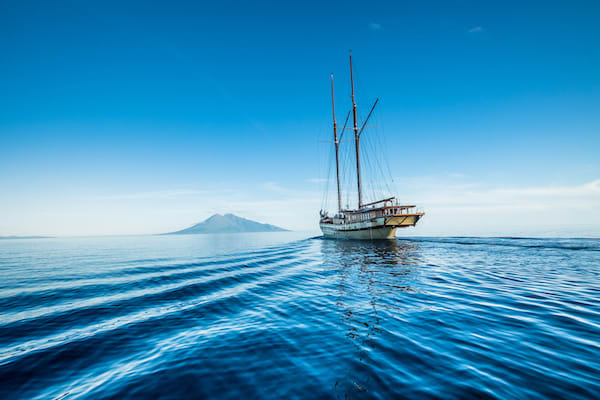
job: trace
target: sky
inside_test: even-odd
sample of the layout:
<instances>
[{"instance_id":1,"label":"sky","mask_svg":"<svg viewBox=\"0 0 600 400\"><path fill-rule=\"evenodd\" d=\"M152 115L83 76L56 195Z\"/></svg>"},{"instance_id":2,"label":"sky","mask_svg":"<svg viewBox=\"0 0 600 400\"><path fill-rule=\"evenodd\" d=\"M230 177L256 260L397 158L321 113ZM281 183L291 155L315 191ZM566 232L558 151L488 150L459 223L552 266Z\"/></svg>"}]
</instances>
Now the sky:
<instances>
[{"instance_id":1,"label":"sky","mask_svg":"<svg viewBox=\"0 0 600 400\"><path fill-rule=\"evenodd\" d=\"M596 2L429 1L289 2L20 1L0 0L0 235L55 235L64 236L161 233L185 228L216 213L230 213L291 229L317 231L319 208L335 209L331 168L332 144L330 74L334 73L337 120L341 126L350 106L348 51L352 48L359 119L362 123L375 99L380 99L364 136L364 157L383 159L385 177L365 176L371 182L386 182L403 203L416 204L427 213L421 223L400 235L600 236L600 4ZM344 203L356 203L351 158L343 156ZM351 132L342 144L344 155L352 150Z\"/></svg>"}]
</instances>

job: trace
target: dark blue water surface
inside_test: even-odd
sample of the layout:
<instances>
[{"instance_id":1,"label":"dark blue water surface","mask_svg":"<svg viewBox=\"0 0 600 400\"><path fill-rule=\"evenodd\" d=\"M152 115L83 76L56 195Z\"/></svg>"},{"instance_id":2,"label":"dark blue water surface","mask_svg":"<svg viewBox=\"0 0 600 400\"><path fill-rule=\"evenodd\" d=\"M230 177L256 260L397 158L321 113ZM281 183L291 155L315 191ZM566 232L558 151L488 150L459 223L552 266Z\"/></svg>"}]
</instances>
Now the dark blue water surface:
<instances>
[{"instance_id":1,"label":"dark blue water surface","mask_svg":"<svg viewBox=\"0 0 600 400\"><path fill-rule=\"evenodd\" d=\"M254 234L0 240L0 398L86 399L195 398L241 399L324 398L505 398L600 398L600 240L582 239L454 238L415 238L376 242L332 241L289 233Z\"/></svg>"}]
</instances>

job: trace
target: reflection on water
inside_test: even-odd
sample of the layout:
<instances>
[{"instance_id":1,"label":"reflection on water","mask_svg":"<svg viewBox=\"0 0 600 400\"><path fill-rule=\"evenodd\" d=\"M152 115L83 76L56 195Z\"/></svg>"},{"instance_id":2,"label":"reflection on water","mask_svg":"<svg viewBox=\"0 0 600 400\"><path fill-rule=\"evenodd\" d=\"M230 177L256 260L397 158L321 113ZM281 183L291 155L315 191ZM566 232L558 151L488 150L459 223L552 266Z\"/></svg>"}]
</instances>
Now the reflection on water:
<instances>
[{"instance_id":1,"label":"reflection on water","mask_svg":"<svg viewBox=\"0 0 600 400\"><path fill-rule=\"evenodd\" d=\"M461 398L597 398L600 391L600 300L600 240L561 239L423 238L371 242L312 239L296 240L284 233L211 237L205 235L0 241L0 399L69 399L213 398L224 399L341 398Z\"/></svg>"},{"instance_id":2,"label":"reflection on water","mask_svg":"<svg viewBox=\"0 0 600 400\"><path fill-rule=\"evenodd\" d=\"M371 374L363 372L371 370L369 353L373 352L377 345L377 335L381 333L381 325L386 323L378 311L383 308L392 310L402 305L397 304L398 296L404 292L408 293L417 291L419 253L419 243L392 240L374 241L345 241L323 239L321 246L324 267L336 273L336 305L341 311L340 323L346 332L346 337L354 347L354 362L350 363L350 367L345 376L337 378L334 384L334 392L338 398L347 398L368 392L372 383Z\"/></svg>"}]
</instances>

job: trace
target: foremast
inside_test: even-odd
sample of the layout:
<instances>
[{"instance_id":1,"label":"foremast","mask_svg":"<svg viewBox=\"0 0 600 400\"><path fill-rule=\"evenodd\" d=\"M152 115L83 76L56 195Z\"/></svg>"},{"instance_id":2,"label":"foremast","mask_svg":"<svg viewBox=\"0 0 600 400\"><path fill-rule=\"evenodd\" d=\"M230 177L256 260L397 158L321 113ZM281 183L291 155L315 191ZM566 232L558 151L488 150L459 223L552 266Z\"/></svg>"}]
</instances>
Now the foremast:
<instances>
[{"instance_id":1,"label":"foremast","mask_svg":"<svg viewBox=\"0 0 600 400\"><path fill-rule=\"evenodd\" d=\"M339 142L337 134L337 125L335 115L334 87L333 80L333 74L331 74L331 83L332 101L333 123L334 142L335 150L336 166L337 188L338 212L339 214L342 208L341 203L340 177L339 164Z\"/></svg>"}]
</instances>

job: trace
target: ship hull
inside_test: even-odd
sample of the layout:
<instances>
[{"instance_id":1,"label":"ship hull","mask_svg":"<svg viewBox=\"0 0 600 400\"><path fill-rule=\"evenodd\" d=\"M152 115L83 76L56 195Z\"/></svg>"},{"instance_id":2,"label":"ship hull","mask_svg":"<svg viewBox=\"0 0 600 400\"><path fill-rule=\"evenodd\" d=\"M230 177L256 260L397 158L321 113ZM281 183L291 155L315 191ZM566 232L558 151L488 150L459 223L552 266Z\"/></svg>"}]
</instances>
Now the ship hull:
<instances>
[{"instance_id":1,"label":"ship hull","mask_svg":"<svg viewBox=\"0 0 600 400\"><path fill-rule=\"evenodd\" d=\"M331 224L321 224L321 229L323 233L324 237L334 239L368 240L393 239L396 233L396 227L383 226L370 228L351 230L353 229L338 229Z\"/></svg>"},{"instance_id":2,"label":"ship hull","mask_svg":"<svg viewBox=\"0 0 600 400\"><path fill-rule=\"evenodd\" d=\"M415 225L423 214L413 214L411 215L396 215L388 217L383 217L361 222L338 224L320 222L320 228L325 238L340 239L367 240L393 239L395 237L397 228L403 228Z\"/></svg>"}]
</instances>

